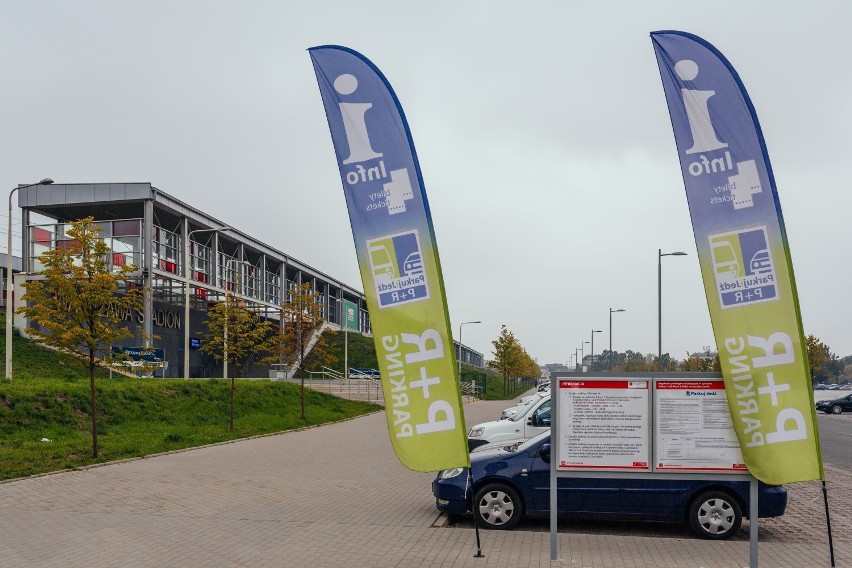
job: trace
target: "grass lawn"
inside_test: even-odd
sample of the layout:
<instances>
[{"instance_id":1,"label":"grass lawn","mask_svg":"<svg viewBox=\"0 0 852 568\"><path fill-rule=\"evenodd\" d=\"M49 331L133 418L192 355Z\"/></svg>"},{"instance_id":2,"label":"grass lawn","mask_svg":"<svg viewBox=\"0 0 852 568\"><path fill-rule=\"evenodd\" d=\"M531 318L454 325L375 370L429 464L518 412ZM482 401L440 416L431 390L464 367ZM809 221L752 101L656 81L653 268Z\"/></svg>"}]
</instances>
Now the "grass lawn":
<instances>
[{"instance_id":1,"label":"grass lawn","mask_svg":"<svg viewBox=\"0 0 852 568\"><path fill-rule=\"evenodd\" d=\"M306 419L300 420L300 394L298 385L266 381L236 381L234 432L229 431L229 382L220 379L174 380L125 378L97 378L96 383L99 457L93 460L88 378L75 378L15 378L12 382L0 380L0 480L59 470L264 434L278 432L345 419L379 410L377 405L343 399L305 389Z\"/></svg>"}]
</instances>

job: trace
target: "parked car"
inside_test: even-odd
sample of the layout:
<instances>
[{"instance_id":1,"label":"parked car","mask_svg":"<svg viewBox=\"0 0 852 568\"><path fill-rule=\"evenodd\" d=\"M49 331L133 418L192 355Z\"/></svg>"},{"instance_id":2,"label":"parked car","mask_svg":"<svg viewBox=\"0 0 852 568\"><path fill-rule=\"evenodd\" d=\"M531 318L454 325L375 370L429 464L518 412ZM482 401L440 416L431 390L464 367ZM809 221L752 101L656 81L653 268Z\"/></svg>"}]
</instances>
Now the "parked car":
<instances>
[{"instance_id":1,"label":"parked car","mask_svg":"<svg viewBox=\"0 0 852 568\"><path fill-rule=\"evenodd\" d=\"M561 518L609 518L648 521L687 522L695 534L705 539L724 539L733 536L739 530L743 517L750 517L749 502L749 480L733 481L681 479L611 478L596 477L580 478L562 478L558 479L558 513ZM481 527L493 529L513 529L523 516L544 517L549 516L550 435L547 431L515 447L511 444L471 453L474 484L468 491L468 468L456 468L439 472L431 485L437 509L450 514L475 514ZM787 493L783 487L759 483L758 517L773 517L782 515L786 509Z\"/></svg>"},{"instance_id":2,"label":"parked car","mask_svg":"<svg viewBox=\"0 0 852 568\"><path fill-rule=\"evenodd\" d=\"M548 394L538 400L521 408L519 412L505 419L475 425L469 430L468 437L469 445L471 449L487 443L520 438L527 439L550 429L550 395Z\"/></svg>"},{"instance_id":3,"label":"parked car","mask_svg":"<svg viewBox=\"0 0 852 568\"><path fill-rule=\"evenodd\" d=\"M504 420L512 417L523 411L528 405L541 399L544 395L538 392L524 397L523 397L514 405L503 410L499 419L500 420Z\"/></svg>"},{"instance_id":4,"label":"parked car","mask_svg":"<svg viewBox=\"0 0 852 568\"><path fill-rule=\"evenodd\" d=\"M829 400L820 401L816 403L816 410L826 412L824 413L839 414L845 411L852 411L852 394Z\"/></svg>"}]
</instances>

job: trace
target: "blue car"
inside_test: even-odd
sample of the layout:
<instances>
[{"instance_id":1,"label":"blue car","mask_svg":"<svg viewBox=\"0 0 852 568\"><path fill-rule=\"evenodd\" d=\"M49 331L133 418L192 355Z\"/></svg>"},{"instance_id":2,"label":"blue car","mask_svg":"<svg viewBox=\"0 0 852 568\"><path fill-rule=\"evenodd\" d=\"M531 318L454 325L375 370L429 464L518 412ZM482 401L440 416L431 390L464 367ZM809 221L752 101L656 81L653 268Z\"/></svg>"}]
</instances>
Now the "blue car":
<instances>
[{"instance_id":1,"label":"blue car","mask_svg":"<svg viewBox=\"0 0 852 568\"><path fill-rule=\"evenodd\" d=\"M697 536L707 539L727 539L739 530L743 517L749 517L749 481L735 481L680 479L638 479L587 477L583 478L558 478L558 502L560 518L605 518L650 521L687 522ZM470 490L467 467L440 471L431 485L438 509L449 514L464 515L472 511L477 515L480 526L492 529L513 529L523 516L549 517L550 433L545 432L518 446L508 445L471 454L474 484ZM759 483L759 517L774 517L784 514L788 493L782 486L771 486Z\"/></svg>"}]
</instances>

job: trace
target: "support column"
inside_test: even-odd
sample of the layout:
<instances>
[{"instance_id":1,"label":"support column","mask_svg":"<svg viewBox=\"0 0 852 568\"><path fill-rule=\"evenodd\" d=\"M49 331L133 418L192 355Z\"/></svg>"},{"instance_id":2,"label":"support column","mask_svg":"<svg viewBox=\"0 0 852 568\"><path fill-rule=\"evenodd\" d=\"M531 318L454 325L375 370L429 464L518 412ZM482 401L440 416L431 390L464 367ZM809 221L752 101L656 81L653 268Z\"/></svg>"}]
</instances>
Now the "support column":
<instances>
[{"instance_id":1,"label":"support column","mask_svg":"<svg viewBox=\"0 0 852 568\"><path fill-rule=\"evenodd\" d=\"M153 232L153 221L154 197L146 200L144 206L143 228L144 264L143 270L144 278L144 287L147 291L144 298L143 307L143 316L144 318L143 329L147 337L145 341L145 347L150 347L153 335Z\"/></svg>"}]
</instances>

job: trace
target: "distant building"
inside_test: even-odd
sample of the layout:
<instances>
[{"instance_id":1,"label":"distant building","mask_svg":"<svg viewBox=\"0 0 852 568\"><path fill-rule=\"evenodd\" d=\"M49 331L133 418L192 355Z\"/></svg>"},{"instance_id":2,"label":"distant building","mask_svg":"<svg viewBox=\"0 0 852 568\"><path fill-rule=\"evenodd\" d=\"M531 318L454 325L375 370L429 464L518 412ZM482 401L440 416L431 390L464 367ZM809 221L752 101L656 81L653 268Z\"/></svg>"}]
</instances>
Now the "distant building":
<instances>
[{"instance_id":1,"label":"distant building","mask_svg":"<svg viewBox=\"0 0 852 568\"><path fill-rule=\"evenodd\" d=\"M221 376L221 365L199 349L205 326L207 310L232 292L259 317L280 323L280 306L288 298L289 290L306 283L317 292L323 319L342 330L344 309L352 314L347 325L351 331L369 335L372 331L364 293L236 229L220 230L228 225L147 183L91 184L61 184L21 187L17 202L22 210L23 258L14 264L16 291L22 283L38 277L43 267L38 257L46 251L64 245L70 240L66 232L71 221L91 216L103 230L101 235L110 247L109 262L113 267L132 264L138 267L125 284L152 290L140 313L127 314L125 325L134 330L141 329L152 339L151 347L163 349L168 365L162 375L172 377L183 376L184 358L189 356L190 377ZM456 354L466 363L482 367L482 355L456 343ZM250 361L240 371L243 376L268 376L269 367L253 366ZM184 321L184 298L187 284L190 288L190 321ZM23 316L17 315L15 324L21 331L29 324ZM190 352L184 354L185 331L189 328ZM116 347L138 347L138 340L129 340ZM32 222L36 215L47 217L47 222ZM190 256L184 258L187 243Z\"/></svg>"}]
</instances>

